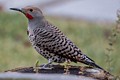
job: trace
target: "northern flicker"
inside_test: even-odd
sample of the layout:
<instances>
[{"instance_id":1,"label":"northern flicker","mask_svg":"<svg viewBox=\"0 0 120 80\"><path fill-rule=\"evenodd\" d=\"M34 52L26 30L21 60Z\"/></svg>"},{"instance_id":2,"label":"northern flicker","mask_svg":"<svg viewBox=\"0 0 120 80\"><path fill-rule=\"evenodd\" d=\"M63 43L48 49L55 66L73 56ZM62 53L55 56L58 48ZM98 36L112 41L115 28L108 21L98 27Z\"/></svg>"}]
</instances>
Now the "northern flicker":
<instances>
[{"instance_id":1,"label":"northern flicker","mask_svg":"<svg viewBox=\"0 0 120 80\"><path fill-rule=\"evenodd\" d=\"M48 64L51 64L53 62L62 63L66 61L67 60L69 60L73 62L80 62L85 64L91 66L101 69L102 69L101 67L97 65L94 61L85 55L76 45L61 32L58 28L47 21L44 16L42 12L39 8L30 6L25 7L20 9L16 8L10 8L11 10L15 10L21 12L27 17L28 21L28 28L27 33L30 41L32 45L36 50L36 51L49 61Z\"/></svg>"}]
</instances>

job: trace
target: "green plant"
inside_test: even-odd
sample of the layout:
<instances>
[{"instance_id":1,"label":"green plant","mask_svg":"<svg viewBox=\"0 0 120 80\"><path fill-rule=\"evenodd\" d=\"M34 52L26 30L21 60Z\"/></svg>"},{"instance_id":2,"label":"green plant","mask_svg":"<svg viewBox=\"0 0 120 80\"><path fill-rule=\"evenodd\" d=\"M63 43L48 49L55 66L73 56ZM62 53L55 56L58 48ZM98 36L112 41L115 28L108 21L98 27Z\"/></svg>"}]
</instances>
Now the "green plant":
<instances>
[{"instance_id":1,"label":"green plant","mask_svg":"<svg viewBox=\"0 0 120 80\"><path fill-rule=\"evenodd\" d=\"M114 44L115 46L118 40L119 42L118 37L119 39L120 27L120 10L117 11L117 16L118 20L116 21L116 25L113 29L110 36L109 35L108 42L108 47L106 49L107 51L106 56L106 60L107 66L106 66L108 71L110 71L111 73L112 69L113 69L111 64L112 64L113 59L111 54L112 54L115 49L114 46Z\"/></svg>"}]
</instances>

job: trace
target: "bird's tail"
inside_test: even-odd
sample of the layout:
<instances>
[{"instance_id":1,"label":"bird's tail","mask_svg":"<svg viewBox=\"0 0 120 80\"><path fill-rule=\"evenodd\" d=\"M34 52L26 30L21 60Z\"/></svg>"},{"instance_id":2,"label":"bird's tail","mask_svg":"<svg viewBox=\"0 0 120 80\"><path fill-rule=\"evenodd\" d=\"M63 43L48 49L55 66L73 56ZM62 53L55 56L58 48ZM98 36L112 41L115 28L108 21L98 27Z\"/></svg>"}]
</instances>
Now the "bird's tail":
<instances>
[{"instance_id":1,"label":"bird's tail","mask_svg":"<svg viewBox=\"0 0 120 80\"><path fill-rule=\"evenodd\" d=\"M95 63L93 60L86 56L86 59L79 62L81 62L85 64L90 66L95 67L102 70L106 73L110 73L108 72L104 69Z\"/></svg>"},{"instance_id":2,"label":"bird's tail","mask_svg":"<svg viewBox=\"0 0 120 80\"><path fill-rule=\"evenodd\" d=\"M95 63L91 63L90 62L91 66L101 69L103 71L105 72L103 73L109 74L110 74L110 73L101 67L99 66Z\"/></svg>"},{"instance_id":3,"label":"bird's tail","mask_svg":"<svg viewBox=\"0 0 120 80\"><path fill-rule=\"evenodd\" d=\"M94 63L89 63L89 65L100 69L106 71L101 67L97 65L97 64L93 62Z\"/></svg>"}]
</instances>

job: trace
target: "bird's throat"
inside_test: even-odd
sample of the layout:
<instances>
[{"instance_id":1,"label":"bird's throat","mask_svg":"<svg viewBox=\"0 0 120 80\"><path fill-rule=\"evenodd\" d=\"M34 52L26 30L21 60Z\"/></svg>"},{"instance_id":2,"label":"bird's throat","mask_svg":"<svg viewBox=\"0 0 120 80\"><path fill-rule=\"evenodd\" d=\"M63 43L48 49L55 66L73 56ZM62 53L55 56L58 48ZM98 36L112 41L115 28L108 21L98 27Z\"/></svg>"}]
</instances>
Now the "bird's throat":
<instances>
[{"instance_id":1,"label":"bird's throat","mask_svg":"<svg viewBox=\"0 0 120 80\"><path fill-rule=\"evenodd\" d=\"M27 13L25 15L28 19L32 20L30 19L33 19L33 16Z\"/></svg>"}]
</instances>

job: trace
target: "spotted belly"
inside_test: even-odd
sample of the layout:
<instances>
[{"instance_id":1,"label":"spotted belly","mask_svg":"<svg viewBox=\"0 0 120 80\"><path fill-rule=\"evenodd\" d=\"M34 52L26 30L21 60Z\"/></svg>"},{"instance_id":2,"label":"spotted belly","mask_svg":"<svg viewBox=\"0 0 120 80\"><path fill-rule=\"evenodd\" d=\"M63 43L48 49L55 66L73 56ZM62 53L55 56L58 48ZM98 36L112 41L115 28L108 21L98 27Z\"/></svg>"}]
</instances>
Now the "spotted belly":
<instances>
[{"instance_id":1,"label":"spotted belly","mask_svg":"<svg viewBox=\"0 0 120 80\"><path fill-rule=\"evenodd\" d=\"M62 63L66 61L66 59L61 57L61 56L56 55L52 53L50 53L46 50L40 49L39 47L35 46L33 46L38 53L42 55L42 56L48 60L51 59L53 62Z\"/></svg>"}]
</instances>

